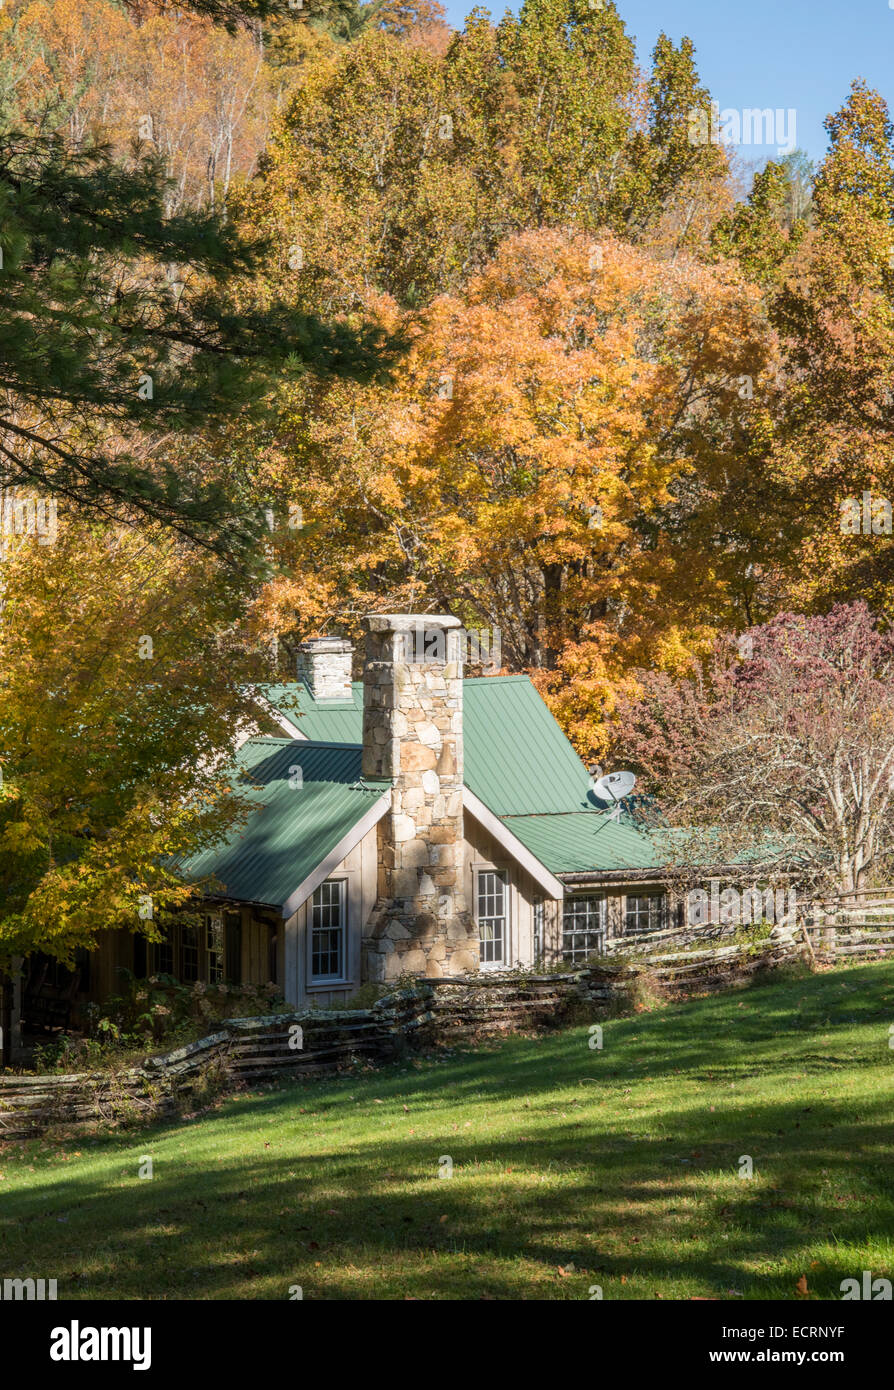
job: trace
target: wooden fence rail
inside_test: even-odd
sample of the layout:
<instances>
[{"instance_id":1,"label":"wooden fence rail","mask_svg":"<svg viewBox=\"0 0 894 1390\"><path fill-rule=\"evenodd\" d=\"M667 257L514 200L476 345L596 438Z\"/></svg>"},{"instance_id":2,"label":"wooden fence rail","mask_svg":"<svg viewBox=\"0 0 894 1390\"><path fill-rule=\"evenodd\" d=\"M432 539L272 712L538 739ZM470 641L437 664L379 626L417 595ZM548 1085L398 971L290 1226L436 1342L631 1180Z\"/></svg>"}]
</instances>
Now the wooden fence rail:
<instances>
[{"instance_id":1,"label":"wooden fence rail","mask_svg":"<svg viewBox=\"0 0 894 1390\"><path fill-rule=\"evenodd\" d=\"M894 951L894 887L883 886L857 890L852 894L836 894L815 902L811 907L809 931L818 951L828 959L884 956Z\"/></svg>"},{"instance_id":2,"label":"wooden fence rail","mask_svg":"<svg viewBox=\"0 0 894 1390\"><path fill-rule=\"evenodd\" d=\"M0 1139L26 1137L57 1125L145 1118L172 1113L210 1084L231 1087L281 1076L316 1075L349 1065L387 1060L407 1047L430 1047L534 1027L555 1026L568 1017L573 1005L598 1018L633 996L646 978L651 988L671 998L725 989L761 970L773 969L805 953L799 927L807 926L814 951L827 960L880 956L894 951L894 922L864 911L856 920L848 907L832 914L818 913L797 927L777 926L759 947L731 943L716 924L697 932L663 931L621 941L624 958L607 957L579 971L537 974L524 970L420 981L415 988L393 993L366 1010L308 1010L280 1015L223 1021L215 1034L126 1070L0 1077Z\"/></svg>"},{"instance_id":3,"label":"wooden fence rail","mask_svg":"<svg viewBox=\"0 0 894 1390\"><path fill-rule=\"evenodd\" d=\"M644 978L669 997L722 989L760 969L771 969L797 956L801 949L791 932L776 928L777 936L758 951L730 945L656 956L642 962L603 961L574 972L541 975L518 971L420 981L415 988L394 992L367 1010L310 1010L266 1017L224 1020L215 1034L126 1070L0 1077L0 1138L26 1138L54 1126L150 1118L171 1113L194 1098L209 1081L226 1088L281 1076L314 1075L348 1065L391 1059L404 1048L450 1044L526 1028L560 1025L574 1008L595 1020L633 995Z\"/></svg>"}]
</instances>

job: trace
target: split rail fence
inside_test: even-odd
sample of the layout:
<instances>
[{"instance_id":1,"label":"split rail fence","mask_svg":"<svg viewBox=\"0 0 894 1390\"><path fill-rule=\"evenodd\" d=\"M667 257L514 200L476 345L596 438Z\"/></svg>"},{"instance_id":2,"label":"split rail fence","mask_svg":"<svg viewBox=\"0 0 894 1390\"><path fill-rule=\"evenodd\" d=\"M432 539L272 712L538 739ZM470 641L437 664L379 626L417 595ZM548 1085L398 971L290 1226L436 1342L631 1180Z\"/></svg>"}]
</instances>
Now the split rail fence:
<instances>
[{"instance_id":1,"label":"split rail fence","mask_svg":"<svg viewBox=\"0 0 894 1390\"><path fill-rule=\"evenodd\" d=\"M725 989L809 953L826 960L878 957L894 951L894 887L866 890L814 904L805 918L775 926L768 940L752 948L725 941L723 930L715 926L690 934L671 929L616 943L628 958L601 962L575 972L535 974L522 970L419 982L415 988L396 992L366 1010L309 1010L281 1015L223 1021L215 1034L124 1071L0 1076L0 1139L29 1137L52 1127L150 1118L178 1112L212 1086L228 1089L284 1076L313 1076L346 1066L388 1060L408 1047L421 1049L524 1029L561 1025L575 1006L596 1018L632 999L645 977L654 990L671 998Z\"/></svg>"},{"instance_id":2,"label":"split rail fence","mask_svg":"<svg viewBox=\"0 0 894 1390\"><path fill-rule=\"evenodd\" d=\"M832 958L863 957L884 955L894 950L894 886L859 890L849 895L838 895L816 904L813 910L813 920L809 927L817 949Z\"/></svg>"},{"instance_id":3,"label":"split rail fence","mask_svg":"<svg viewBox=\"0 0 894 1390\"><path fill-rule=\"evenodd\" d=\"M571 1018L597 1019L633 998L646 977L652 988L671 997L726 988L756 971L774 969L802 952L791 931L775 928L776 936L757 951L730 945L653 956L642 962L608 960L574 972L538 975L524 970L421 981L413 988L395 992L365 1010L310 1010L273 1016L223 1021L215 1033L163 1056L146 1059L140 1066L118 1071L0 1077L0 1139L25 1138L60 1126L150 1119L179 1112L213 1088L231 1089L285 1076L311 1076L344 1067L389 1060L408 1048L427 1049L530 1028L556 1027Z\"/></svg>"}]
</instances>

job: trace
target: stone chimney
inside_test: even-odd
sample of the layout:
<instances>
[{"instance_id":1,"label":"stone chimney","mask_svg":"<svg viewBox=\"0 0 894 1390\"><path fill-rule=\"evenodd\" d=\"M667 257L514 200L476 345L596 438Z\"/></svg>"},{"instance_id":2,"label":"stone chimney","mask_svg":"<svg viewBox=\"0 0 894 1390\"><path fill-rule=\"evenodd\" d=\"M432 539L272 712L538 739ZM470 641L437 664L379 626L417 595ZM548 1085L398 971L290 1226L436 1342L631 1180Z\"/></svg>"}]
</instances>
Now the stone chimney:
<instances>
[{"instance_id":1,"label":"stone chimney","mask_svg":"<svg viewBox=\"0 0 894 1390\"><path fill-rule=\"evenodd\" d=\"M405 972L435 976L460 974L479 967L479 947L464 893L463 758L463 681L460 621L452 616L410 615L372 615L365 620L367 630L364 687L362 771L366 777L392 779L392 808L379 824L378 900L364 936L365 979L388 980Z\"/></svg>"},{"instance_id":2,"label":"stone chimney","mask_svg":"<svg viewBox=\"0 0 894 1390\"><path fill-rule=\"evenodd\" d=\"M353 647L350 641L337 637L327 636L307 640L300 644L297 665L297 679L305 681L313 698L317 700L343 700L352 698L351 684Z\"/></svg>"}]
</instances>

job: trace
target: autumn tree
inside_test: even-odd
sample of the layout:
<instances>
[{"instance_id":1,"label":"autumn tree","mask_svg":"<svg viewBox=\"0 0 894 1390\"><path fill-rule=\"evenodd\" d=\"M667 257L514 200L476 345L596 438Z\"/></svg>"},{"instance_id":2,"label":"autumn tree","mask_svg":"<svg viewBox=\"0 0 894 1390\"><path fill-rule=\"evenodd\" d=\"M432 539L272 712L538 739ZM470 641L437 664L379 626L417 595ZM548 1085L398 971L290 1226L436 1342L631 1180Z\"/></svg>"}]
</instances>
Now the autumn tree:
<instances>
[{"instance_id":1,"label":"autumn tree","mask_svg":"<svg viewBox=\"0 0 894 1390\"><path fill-rule=\"evenodd\" d=\"M735 275L709 271L681 257L672 265L618 241L532 231L508 240L462 295L439 297L417 324L411 347L391 383L296 394L286 405L280 439L261 459L269 486L303 502L306 525L281 556L292 577L275 581L268 592L286 634L297 619L306 630L375 606L422 611L429 605L464 616L468 626L500 626L505 664L535 671L582 751L598 749L606 707L625 671L646 658L672 665L710 637L725 595L720 555L680 551L672 524L692 478L712 469L747 407L735 385L742 373L760 374L767 352L758 297ZM396 327L405 323L397 308L383 304Z\"/></svg>"},{"instance_id":2,"label":"autumn tree","mask_svg":"<svg viewBox=\"0 0 894 1390\"><path fill-rule=\"evenodd\" d=\"M446 8L437 0L377 0L372 4L366 8L372 11L369 22L396 34L412 45L430 48L441 55L445 54L453 32L446 20Z\"/></svg>"},{"instance_id":3,"label":"autumn tree","mask_svg":"<svg viewBox=\"0 0 894 1390\"><path fill-rule=\"evenodd\" d=\"M716 146L694 147L688 140L689 104L701 92L690 43L677 49L662 35L647 93L636 69L632 43L612 2L593 7L584 0L526 0L517 17L509 13L495 26L486 10L475 7L442 58L433 48L413 46L385 28L371 28L348 47L332 47L307 66L275 129L258 185L246 195L243 218L264 229L283 249L282 259L267 270L271 285L303 305L352 310L381 291L412 308L460 287L512 232L541 227L595 231L606 229L639 240L659 225L670 248L704 243L710 223L725 209L726 160ZM289 260L285 249L294 246L301 254Z\"/></svg>"},{"instance_id":4,"label":"autumn tree","mask_svg":"<svg viewBox=\"0 0 894 1390\"><path fill-rule=\"evenodd\" d=\"M802 259L796 263L774 309L793 382L779 430L776 454L789 512L802 520L791 532L801 566L810 556L811 571L801 592L820 601L849 594L863 596L879 608L888 608L894 598L894 551L890 540L870 527L856 535L841 525L843 503L864 493L894 500L894 366L894 134L886 105L879 95L857 82L844 108L827 123L832 145L816 177L813 203L814 225Z\"/></svg>"},{"instance_id":5,"label":"autumn tree","mask_svg":"<svg viewBox=\"0 0 894 1390\"><path fill-rule=\"evenodd\" d=\"M791 171L772 161L755 180L750 199L718 226L714 247L738 260L744 271L763 285L767 315L778 342L778 366L769 379L752 383L753 403L747 438L753 484L730 513L752 519L742 543L750 555L752 620L768 616L782 606L822 612L834 602L861 597L882 613L894 608L894 560L889 527L879 523L894 499L891 360L894 325L894 147L888 110L881 96L857 81L842 109L827 121L830 149L815 175L808 216L791 221ZM862 519L856 527L850 520L858 509Z\"/></svg>"},{"instance_id":6,"label":"autumn tree","mask_svg":"<svg viewBox=\"0 0 894 1390\"><path fill-rule=\"evenodd\" d=\"M232 180L252 174L266 137L273 96L260 42L244 28L233 35L205 20L174 11L159 13L136 25L118 3L99 0L88 8L61 0L35 0L21 9L15 32L15 47L30 56L25 79L18 85L16 107L20 120L50 120L53 128L66 131L73 148L86 140L108 142L119 158L125 158L135 146L158 157L167 176L167 210L170 215L186 207L225 206Z\"/></svg>"},{"instance_id":7,"label":"autumn tree","mask_svg":"<svg viewBox=\"0 0 894 1390\"><path fill-rule=\"evenodd\" d=\"M98 931L111 927L152 933L163 916L183 905L193 892L172 867L177 857L214 841L240 820L241 804L226 772L238 737L258 716L252 697L270 668L262 657L249 663L241 636L252 591L214 557L156 527L121 529L66 519L20 493L3 497L0 614L0 900L0 967L36 948L68 961L75 947L94 948Z\"/></svg>"},{"instance_id":8,"label":"autumn tree","mask_svg":"<svg viewBox=\"0 0 894 1390\"><path fill-rule=\"evenodd\" d=\"M639 698L622 702L618 712L617 748L642 771L645 787L658 798L664 819L672 825L695 827L692 837L677 831L678 851L685 856L708 833L718 861L729 862L760 849L762 859L805 880L850 895L885 877L891 868L894 834L894 635L882 632L866 604L835 605L826 616L784 613L732 640L720 640L711 656L683 680L658 672L642 672Z\"/></svg>"},{"instance_id":9,"label":"autumn tree","mask_svg":"<svg viewBox=\"0 0 894 1390\"><path fill-rule=\"evenodd\" d=\"M816 173L815 165L804 150L796 149L787 155L781 156L777 162L783 171L786 183L783 200L782 217L783 224L790 230L798 223L811 224L813 213L812 203L814 182Z\"/></svg>"},{"instance_id":10,"label":"autumn tree","mask_svg":"<svg viewBox=\"0 0 894 1390\"><path fill-rule=\"evenodd\" d=\"M747 199L740 203L727 215L719 219L712 232L712 245L723 255L736 257L745 270L758 282L778 287L793 253L806 231L806 222L797 218L787 226L786 201L791 195L791 181L782 162L768 161L764 169L755 174Z\"/></svg>"}]
</instances>

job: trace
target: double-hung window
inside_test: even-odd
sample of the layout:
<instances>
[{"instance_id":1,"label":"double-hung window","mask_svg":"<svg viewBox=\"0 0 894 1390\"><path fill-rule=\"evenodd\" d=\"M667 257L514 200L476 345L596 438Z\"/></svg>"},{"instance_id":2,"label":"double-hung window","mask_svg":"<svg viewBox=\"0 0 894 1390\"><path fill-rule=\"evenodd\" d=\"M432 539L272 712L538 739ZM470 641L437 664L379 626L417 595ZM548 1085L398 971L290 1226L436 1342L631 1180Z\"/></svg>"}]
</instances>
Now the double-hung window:
<instances>
[{"instance_id":1,"label":"double-hung window","mask_svg":"<svg viewBox=\"0 0 894 1390\"><path fill-rule=\"evenodd\" d=\"M563 961L572 964L584 964L591 956L604 954L606 925L606 900L604 895L574 895L565 898L563 913Z\"/></svg>"},{"instance_id":2,"label":"double-hung window","mask_svg":"<svg viewBox=\"0 0 894 1390\"><path fill-rule=\"evenodd\" d=\"M311 954L310 983L320 983L328 981L343 981L346 977L347 961L346 957L347 945L347 880L342 879L325 881L314 892L311 905Z\"/></svg>"},{"instance_id":3,"label":"double-hung window","mask_svg":"<svg viewBox=\"0 0 894 1390\"><path fill-rule=\"evenodd\" d=\"M199 978L199 936L197 927L183 925L181 929L181 982L196 982Z\"/></svg>"},{"instance_id":4,"label":"double-hung window","mask_svg":"<svg viewBox=\"0 0 894 1390\"><path fill-rule=\"evenodd\" d=\"M482 966L505 965L508 945L508 887L505 873L488 870L477 872L477 910L480 944L480 960Z\"/></svg>"},{"instance_id":5,"label":"double-hung window","mask_svg":"<svg viewBox=\"0 0 894 1390\"><path fill-rule=\"evenodd\" d=\"M162 938L153 946L154 958L152 973L171 977L175 977L175 937L176 927L169 926L165 929Z\"/></svg>"}]
</instances>

